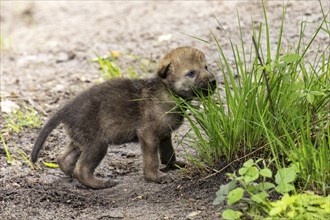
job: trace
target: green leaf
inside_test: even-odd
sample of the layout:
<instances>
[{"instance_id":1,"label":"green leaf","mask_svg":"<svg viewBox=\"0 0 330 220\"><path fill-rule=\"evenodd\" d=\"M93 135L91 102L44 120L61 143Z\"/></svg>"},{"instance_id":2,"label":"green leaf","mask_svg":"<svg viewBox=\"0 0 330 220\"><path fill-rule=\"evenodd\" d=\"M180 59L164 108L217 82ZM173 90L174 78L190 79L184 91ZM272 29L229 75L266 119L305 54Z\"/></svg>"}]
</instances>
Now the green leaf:
<instances>
[{"instance_id":1,"label":"green leaf","mask_svg":"<svg viewBox=\"0 0 330 220\"><path fill-rule=\"evenodd\" d=\"M283 183L281 183L276 187L275 188L276 191L280 193L286 193L294 190L295 188L292 184L281 182Z\"/></svg>"},{"instance_id":2,"label":"green leaf","mask_svg":"<svg viewBox=\"0 0 330 220\"><path fill-rule=\"evenodd\" d=\"M251 167L254 163L253 159L250 159L244 163L243 166L247 168Z\"/></svg>"},{"instance_id":3,"label":"green leaf","mask_svg":"<svg viewBox=\"0 0 330 220\"><path fill-rule=\"evenodd\" d=\"M247 184L246 191L251 193L254 194L258 192L259 190L258 189L258 185L250 184L248 186Z\"/></svg>"},{"instance_id":4,"label":"green leaf","mask_svg":"<svg viewBox=\"0 0 330 220\"><path fill-rule=\"evenodd\" d=\"M266 168L262 169L261 169L259 173L261 174L259 175L270 178L272 177L272 171L270 169Z\"/></svg>"},{"instance_id":5,"label":"green leaf","mask_svg":"<svg viewBox=\"0 0 330 220\"><path fill-rule=\"evenodd\" d=\"M248 168L244 167L243 167L239 169L238 173L241 175L243 175L247 172Z\"/></svg>"},{"instance_id":6,"label":"green leaf","mask_svg":"<svg viewBox=\"0 0 330 220\"><path fill-rule=\"evenodd\" d=\"M274 216L280 214L282 211L282 207L274 207L270 209L269 214L270 216Z\"/></svg>"},{"instance_id":7,"label":"green leaf","mask_svg":"<svg viewBox=\"0 0 330 220\"><path fill-rule=\"evenodd\" d=\"M261 203L265 201L265 200L269 195L266 191L262 191L264 192L261 192L257 194L251 196L251 200L257 203Z\"/></svg>"},{"instance_id":8,"label":"green leaf","mask_svg":"<svg viewBox=\"0 0 330 220\"><path fill-rule=\"evenodd\" d=\"M231 190L235 188L236 184L236 182L234 181L232 181L227 184L223 185L221 185L219 190L216 193L216 197L214 201L213 200L213 205L218 205L222 203L226 198L228 194Z\"/></svg>"},{"instance_id":9,"label":"green leaf","mask_svg":"<svg viewBox=\"0 0 330 220\"><path fill-rule=\"evenodd\" d=\"M245 183L248 184L258 179L259 175L259 172L257 168L255 167L249 167L247 172L245 173L244 178Z\"/></svg>"},{"instance_id":10,"label":"green leaf","mask_svg":"<svg viewBox=\"0 0 330 220\"><path fill-rule=\"evenodd\" d=\"M311 94L315 96L325 96L327 95L323 92L317 91L310 91L310 95Z\"/></svg>"},{"instance_id":11,"label":"green leaf","mask_svg":"<svg viewBox=\"0 0 330 220\"><path fill-rule=\"evenodd\" d=\"M270 63L269 65L268 63L265 67L266 72L271 72L272 71Z\"/></svg>"},{"instance_id":12,"label":"green leaf","mask_svg":"<svg viewBox=\"0 0 330 220\"><path fill-rule=\"evenodd\" d=\"M296 178L297 176L297 170L295 166L291 166L287 168L282 168L278 170L275 176L275 182L278 184L285 183L289 183L293 182Z\"/></svg>"},{"instance_id":13,"label":"green leaf","mask_svg":"<svg viewBox=\"0 0 330 220\"><path fill-rule=\"evenodd\" d=\"M59 165L54 163L48 162L43 162L43 163L46 167L53 168L59 168Z\"/></svg>"},{"instance_id":14,"label":"green leaf","mask_svg":"<svg viewBox=\"0 0 330 220\"><path fill-rule=\"evenodd\" d=\"M237 188L229 192L228 197L228 204L231 205L235 203L240 200L243 196L244 192L244 189L239 187L240 188Z\"/></svg>"},{"instance_id":15,"label":"green leaf","mask_svg":"<svg viewBox=\"0 0 330 220\"><path fill-rule=\"evenodd\" d=\"M302 92L304 93L300 93L299 96L301 98L307 96L309 94L306 92Z\"/></svg>"},{"instance_id":16,"label":"green leaf","mask_svg":"<svg viewBox=\"0 0 330 220\"><path fill-rule=\"evenodd\" d=\"M281 59L281 61L285 62L286 63L292 63L297 61L302 57L298 54L288 54L284 55Z\"/></svg>"},{"instance_id":17,"label":"green leaf","mask_svg":"<svg viewBox=\"0 0 330 220\"><path fill-rule=\"evenodd\" d=\"M227 198L223 195L217 195L215 199L213 201L213 205L219 205Z\"/></svg>"},{"instance_id":18,"label":"green leaf","mask_svg":"<svg viewBox=\"0 0 330 220\"><path fill-rule=\"evenodd\" d=\"M226 209L222 214L222 218L228 220L232 220L239 219L242 215L242 213L238 211L235 211L231 209Z\"/></svg>"},{"instance_id":19,"label":"green leaf","mask_svg":"<svg viewBox=\"0 0 330 220\"><path fill-rule=\"evenodd\" d=\"M314 96L310 93L308 94L307 94L306 98L308 102L312 104L314 101Z\"/></svg>"},{"instance_id":20,"label":"green leaf","mask_svg":"<svg viewBox=\"0 0 330 220\"><path fill-rule=\"evenodd\" d=\"M268 190L275 187L276 186L272 183L268 182L263 182L265 183L259 183L257 187L259 191L260 190Z\"/></svg>"},{"instance_id":21,"label":"green leaf","mask_svg":"<svg viewBox=\"0 0 330 220\"><path fill-rule=\"evenodd\" d=\"M289 194L284 194L282 198L281 199L271 203L271 207L272 207L269 212L269 215L272 216L278 215L282 212L287 210L287 207L291 205L295 200L295 198L288 195Z\"/></svg>"}]
</instances>

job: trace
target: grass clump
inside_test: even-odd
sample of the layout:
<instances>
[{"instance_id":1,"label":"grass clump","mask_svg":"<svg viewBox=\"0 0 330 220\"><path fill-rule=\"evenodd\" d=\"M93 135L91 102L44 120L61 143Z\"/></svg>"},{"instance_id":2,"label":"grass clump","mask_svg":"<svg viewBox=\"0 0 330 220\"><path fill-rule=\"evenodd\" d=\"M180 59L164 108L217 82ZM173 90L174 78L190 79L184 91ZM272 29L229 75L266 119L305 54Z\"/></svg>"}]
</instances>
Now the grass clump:
<instances>
[{"instance_id":1,"label":"grass clump","mask_svg":"<svg viewBox=\"0 0 330 220\"><path fill-rule=\"evenodd\" d=\"M107 58L105 58L98 56L97 55L97 60L100 66L102 71L102 75L105 80L108 80L114 78L122 77L122 73L120 69L115 63L113 58L110 59L106 57Z\"/></svg>"},{"instance_id":2,"label":"grass clump","mask_svg":"<svg viewBox=\"0 0 330 220\"><path fill-rule=\"evenodd\" d=\"M300 171L298 176L297 189L311 189L318 193L328 194L330 190L330 137L330 60L329 49L330 45L326 45L324 51L318 50L312 62L304 58L319 32L329 33L326 19L327 15L323 14L323 19L309 40L304 38L306 22L302 22L299 40L291 51L285 51L281 43L285 17L286 7L283 8L283 14L278 36L276 52L272 57L266 9L263 4L264 23L260 22L258 30L252 27L253 33L251 44L247 45L242 39L243 33L240 29L241 41L239 45L234 44L229 38L235 65L231 66L219 42L214 37L220 56L218 64L224 79L224 97L217 91L214 97L201 97L201 110L187 104L187 107L192 115L185 114L192 127L191 133L194 139L186 143L192 145L196 150L199 156L197 159L188 154L194 165L200 169L207 169L214 170L217 164L224 161L228 164L256 155L273 160L278 170L291 164L295 164ZM266 50L262 47L262 45L266 45ZM263 30L266 36L264 41ZM251 52L247 53L249 47Z\"/></svg>"},{"instance_id":3,"label":"grass clump","mask_svg":"<svg viewBox=\"0 0 330 220\"><path fill-rule=\"evenodd\" d=\"M7 113L3 113L2 118L3 116L3 126L1 127L0 142L3 146L6 156L6 160L8 164L13 165L17 163L21 163L22 161L27 164L30 168L34 168L32 164L29 160L29 157L22 149L15 145L16 144L12 142L9 144L14 146L8 146L8 141L10 138L11 133L19 133L25 128L37 128L41 126L41 116L34 108L25 104L23 108L17 108L17 109Z\"/></svg>"},{"instance_id":4,"label":"grass clump","mask_svg":"<svg viewBox=\"0 0 330 220\"><path fill-rule=\"evenodd\" d=\"M41 126L41 117L35 109L31 107L23 106L25 107L21 110L22 109L17 109L10 113L5 113L3 117L4 117L4 129L10 131L17 133L19 133L22 129L26 127L29 128L37 128Z\"/></svg>"},{"instance_id":5,"label":"grass clump","mask_svg":"<svg viewBox=\"0 0 330 220\"><path fill-rule=\"evenodd\" d=\"M96 54L96 58L91 61L96 62L99 64L102 71L102 76L105 80L109 80L115 78L123 77L134 78L139 78L140 76L134 69L131 65L128 65L128 69L124 71L118 66L117 61L118 58L121 57L121 54L115 51L111 51L109 56L100 56ZM142 60L140 60L140 67L143 71L147 72L146 66L145 65L142 58ZM131 58L135 60L139 60L139 58L136 56L129 54L128 54Z\"/></svg>"}]
</instances>

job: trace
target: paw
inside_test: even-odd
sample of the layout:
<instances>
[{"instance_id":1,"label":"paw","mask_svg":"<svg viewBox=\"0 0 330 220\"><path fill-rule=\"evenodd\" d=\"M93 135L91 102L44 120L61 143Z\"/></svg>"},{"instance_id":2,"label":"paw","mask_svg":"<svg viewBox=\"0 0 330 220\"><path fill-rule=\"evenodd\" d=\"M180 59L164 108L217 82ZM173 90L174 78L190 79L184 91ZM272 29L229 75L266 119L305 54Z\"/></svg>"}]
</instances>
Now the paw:
<instances>
[{"instance_id":1,"label":"paw","mask_svg":"<svg viewBox=\"0 0 330 220\"><path fill-rule=\"evenodd\" d=\"M65 164L59 161L58 162L60 168L67 176L72 177L73 177L73 174L74 166L68 166Z\"/></svg>"},{"instance_id":2,"label":"paw","mask_svg":"<svg viewBox=\"0 0 330 220\"><path fill-rule=\"evenodd\" d=\"M157 171L159 172L155 175L156 174L150 175L145 175L145 179L148 181L162 184L165 183L169 183L174 181L173 175L172 177L170 174L166 174L160 171Z\"/></svg>"},{"instance_id":3,"label":"paw","mask_svg":"<svg viewBox=\"0 0 330 220\"><path fill-rule=\"evenodd\" d=\"M105 179L95 178L94 176L87 178L81 178L81 176L77 176L78 181L85 186L92 189L101 189L110 188L115 186L119 183L110 179Z\"/></svg>"},{"instance_id":4,"label":"paw","mask_svg":"<svg viewBox=\"0 0 330 220\"><path fill-rule=\"evenodd\" d=\"M109 179L105 179L93 178L95 179L91 180L87 183L85 182L84 184L83 182L81 183L88 187L94 189L104 189L113 187L117 185L119 183L117 182Z\"/></svg>"}]
</instances>

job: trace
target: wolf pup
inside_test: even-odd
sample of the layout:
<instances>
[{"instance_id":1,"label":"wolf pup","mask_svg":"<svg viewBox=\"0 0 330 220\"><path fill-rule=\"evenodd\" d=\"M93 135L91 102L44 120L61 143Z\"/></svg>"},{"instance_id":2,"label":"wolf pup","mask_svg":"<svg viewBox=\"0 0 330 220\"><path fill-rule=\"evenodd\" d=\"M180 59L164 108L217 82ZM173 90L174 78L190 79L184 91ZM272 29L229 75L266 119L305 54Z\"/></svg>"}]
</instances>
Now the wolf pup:
<instances>
[{"instance_id":1,"label":"wolf pup","mask_svg":"<svg viewBox=\"0 0 330 220\"><path fill-rule=\"evenodd\" d=\"M188 47L180 47L169 52L161 61L156 76L148 79L114 79L95 86L83 92L56 112L43 127L37 139L31 154L31 160L34 164L47 137L60 123L64 124L72 141L59 156L58 161L61 170L67 175L75 177L84 185L90 188L97 189L112 187L118 183L109 179L102 179L94 177L94 171L106 154L109 144L119 145L129 142L139 142L142 149L144 175L146 180L159 183L172 182L172 177L159 170L160 162L170 168L185 165L176 159L171 140L171 132L179 127L182 123L183 117L175 103L173 95L178 96L186 100L190 100L195 97L197 93L208 94L213 93L217 84L214 75L208 71L204 54L199 50Z\"/></svg>"}]
</instances>

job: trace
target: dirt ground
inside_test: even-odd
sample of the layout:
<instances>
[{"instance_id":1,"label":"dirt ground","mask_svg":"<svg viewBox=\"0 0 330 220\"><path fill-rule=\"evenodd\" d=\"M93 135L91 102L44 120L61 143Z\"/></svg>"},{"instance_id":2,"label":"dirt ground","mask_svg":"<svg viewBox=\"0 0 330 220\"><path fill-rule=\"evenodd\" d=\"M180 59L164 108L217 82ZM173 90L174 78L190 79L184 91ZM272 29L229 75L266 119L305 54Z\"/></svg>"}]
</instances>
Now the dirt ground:
<instances>
[{"instance_id":1,"label":"dirt ground","mask_svg":"<svg viewBox=\"0 0 330 220\"><path fill-rule=\"evenodd\" d=\"M212 36L212 32L225 49L225 53L230 54L229 42L224 31L220 27L215 18L219 20L234 42L238 42L237 11L240 16L244 42L251 43L251 17L256 26L262 19L262 8L260 2L252 1L90 1L2 1L0 18L1 30L1 101L10 100L21 106L25 103L34 107L42 115L42 122L60 106L79 92L102 80L99 65L90 61L97 55L109 55L109 51L118 51L121 55L116 62L125 71L129 65L142 75L147 77L154 73L159 58L171 48L186 45L199 48L206 53L212 69L221 80L221 76L216 64L218 53ZM205 180L199 177L187 178L178 171L173 171L177 181L167 184L157 184L144 182L141 170L141 152L138 144L127 144L119 146L110 146L106 157L97 170L97 176L115 178L120 183L111 189L95 190L87 189L74 180L65 176L60 170L45 167L41 170L31 170L24 160L17 159L13 166L6 163L4 145L0 141L0 219L139 219L143 220L166 219L219 219L220 208L212 205L218 186L226 181L224 173ZM309 22L305 33L312 35L322 17L318 1L290 1L287 11L283 46L289 46L298 39L300 22L303 18ZM0 117L2 135L13 155L18 159L17 148L29 154L39 129L25 129L18 134L4 130L3 113ZM58 128L51 134L40 156L43 161L54 162L58 152L68 141L62 128ZM271 29L272 45L276 48L277 35L282 13L282 1L267 1L268 19ZM176 140L181 139L188 129L186 124L174 134ZM330 43L327 35L321 33L316 39L316 43ZM177 141L174 144L180 156L184 158L184 149ZM194 36L213 42L208 44L186 35ZM330 8L329 1L322 1L326 11Z\"/></svg>"}]
</instances>

